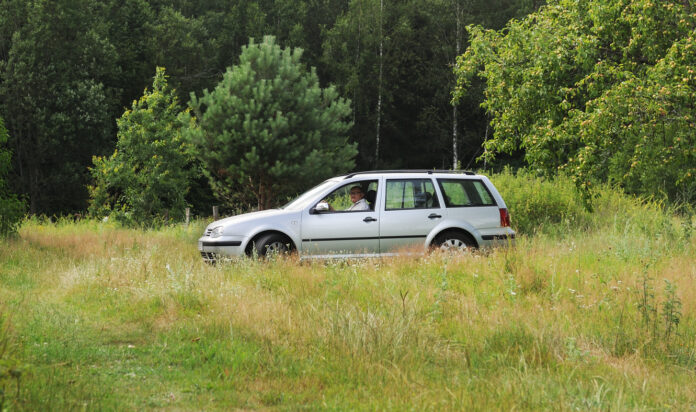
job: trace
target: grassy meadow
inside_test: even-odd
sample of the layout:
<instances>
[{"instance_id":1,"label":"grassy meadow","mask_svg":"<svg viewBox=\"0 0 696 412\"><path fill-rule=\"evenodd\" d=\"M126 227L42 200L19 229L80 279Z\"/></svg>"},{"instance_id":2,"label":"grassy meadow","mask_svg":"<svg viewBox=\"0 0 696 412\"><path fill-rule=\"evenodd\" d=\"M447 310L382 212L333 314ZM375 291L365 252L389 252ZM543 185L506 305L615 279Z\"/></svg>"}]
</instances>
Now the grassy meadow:
<instances>
[{"instance_id":1,"label":"grassy meadow","mask_svg":"<svg viewBox=\"0 0 696 412\"><path fill-rule=\"evenodd\" d=\"M545 181L530 176L505 173L492 177L509 206L519 236L514 247L463 255L438 254L369 260L302 262L293 257L256 261L248 259L204 265L195 247L206 222L148 230L124 229L112 223L26 220L17 238L3 241L0 251L0 410L232 410L236 409L321 410L685 410L696 406L696 220L654 202L636 200L607 188L601 189L590 214L567 180Z\"/></svg>"}]
</instances>

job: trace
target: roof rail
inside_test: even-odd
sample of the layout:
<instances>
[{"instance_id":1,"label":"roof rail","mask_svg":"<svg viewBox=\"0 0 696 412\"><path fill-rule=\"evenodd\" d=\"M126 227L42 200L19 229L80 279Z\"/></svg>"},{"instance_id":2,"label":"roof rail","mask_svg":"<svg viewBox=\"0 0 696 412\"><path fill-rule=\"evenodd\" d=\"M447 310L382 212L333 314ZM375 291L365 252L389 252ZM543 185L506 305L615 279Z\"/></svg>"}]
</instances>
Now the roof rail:
<instances>
[{"instance_id":1,"label":"roof rail","mask_svg":"<svg viewBox=\"0 0 696 412\"><path fill-rule=\"evenodd\" d=\"M397 169L393 170L377 170L369 171L353 172L345 176L344 179L348 179L357 175L368 174L378 174L401 173L425 173L429 174L436 173L455 173L469 175L475 175L475 172L471 171L459 170L449 170L427 169Z\"/></svg>"}]
</instances>

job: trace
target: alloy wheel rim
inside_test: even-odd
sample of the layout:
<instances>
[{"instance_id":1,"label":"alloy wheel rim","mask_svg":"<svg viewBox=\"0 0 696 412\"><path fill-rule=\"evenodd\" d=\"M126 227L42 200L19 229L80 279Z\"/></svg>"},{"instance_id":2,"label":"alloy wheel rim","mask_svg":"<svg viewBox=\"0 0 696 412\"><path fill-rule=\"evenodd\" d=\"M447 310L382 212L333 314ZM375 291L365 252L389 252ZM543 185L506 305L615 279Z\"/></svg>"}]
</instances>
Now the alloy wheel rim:
<instances>
[{"instance_id":1,"label":"alloy wheel rim","mask_svg":"<svg viewBox=\"0 0 696 412\"><path fill-rule=\"evenodd\" d=\"M286 245L279 241L275 241L267 245L266 250L267 248L267 253L281 253L286 251Z\"/></svg>"},{"instance_id":2,"label":"alloy wheel rim","mask_svg":"<svg viewBox=\"0 0 696 412\"><path fill-rule=\"evenodd\" d=\"M468 248L466 244L466 243L459 239L447 239L440 245L440 249L444 251L457 250L465 250Z\"/></svg>"}]
</instances>

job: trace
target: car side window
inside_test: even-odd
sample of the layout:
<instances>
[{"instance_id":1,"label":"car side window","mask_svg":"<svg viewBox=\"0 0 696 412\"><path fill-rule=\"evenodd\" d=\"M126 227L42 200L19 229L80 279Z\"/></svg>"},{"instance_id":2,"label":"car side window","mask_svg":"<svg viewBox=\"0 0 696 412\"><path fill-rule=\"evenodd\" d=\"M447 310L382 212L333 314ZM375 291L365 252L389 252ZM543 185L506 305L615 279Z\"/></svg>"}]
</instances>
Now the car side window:
<instances>
[{"instance_id":1,"label":"car side window","mask_svg":"<svg viewBox=\"0 0 696 412\"><path fill-rule=\"evenodd\" d=\"M449 179L438 179L444 198L447 207L483 206L492 206L496 205L495 201L483 182L479 180Z\"/></svg>"},{"instance_id":2,"label":"car side window","mask_svg":"<svg viewBox=\"0 0 696 412\"><path fill-rule=\"evenodd\" d=\"M415 209L439 208L439 203L432 180L428 179L388 179L386 182L386 199L385 210L392 210Z\"/></svg>"},{"instance_id":3,"label":"car side window","mask_svg":"<svg viewBox=\"0 0 696 412\"><path fill-rule=\"evenodd\" d=\"M378 180L368 180L364 181L353 182L344 185L333 191L322 200L329 204L331 212L342 212L365 211L374 210L374 206L378 184ZM354 194L351 198L351 193L361 193L357 196ZM362 205L364 202L365 206Z\"/></svg>"}]
</instances>

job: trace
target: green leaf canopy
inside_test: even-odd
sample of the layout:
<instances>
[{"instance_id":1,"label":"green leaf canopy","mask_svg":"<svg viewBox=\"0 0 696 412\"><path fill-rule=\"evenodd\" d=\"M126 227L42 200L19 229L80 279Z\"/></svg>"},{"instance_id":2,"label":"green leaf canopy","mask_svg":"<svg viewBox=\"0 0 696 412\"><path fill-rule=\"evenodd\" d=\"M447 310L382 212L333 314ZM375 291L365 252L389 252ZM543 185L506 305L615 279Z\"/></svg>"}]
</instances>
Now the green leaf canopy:
<instances>
[{"instance_id":1,"label":"green leaf canopy","mask_svg":"<svg viewBox=\"0 0 696 412\"><path fill-rule=\"evenodd\" d=\"M455 99L465 95L471 78L477 75L486 81L484 108L493 116L494 136L486 145L489 155L524 151L526 160L533 169L548 173L563 170L573 176L578 186L590 193L594 182L607 181L621 185L629 192L691 202L696 201L696 141L693 133L696 95L695 62L696 18L690 2L671 0L555 0L521 21L511 21L503 31L484 30L478 27L468 27L472 38L470 48L459 58L456 70L459 79Z\"/></svg>"}]
</instances>

